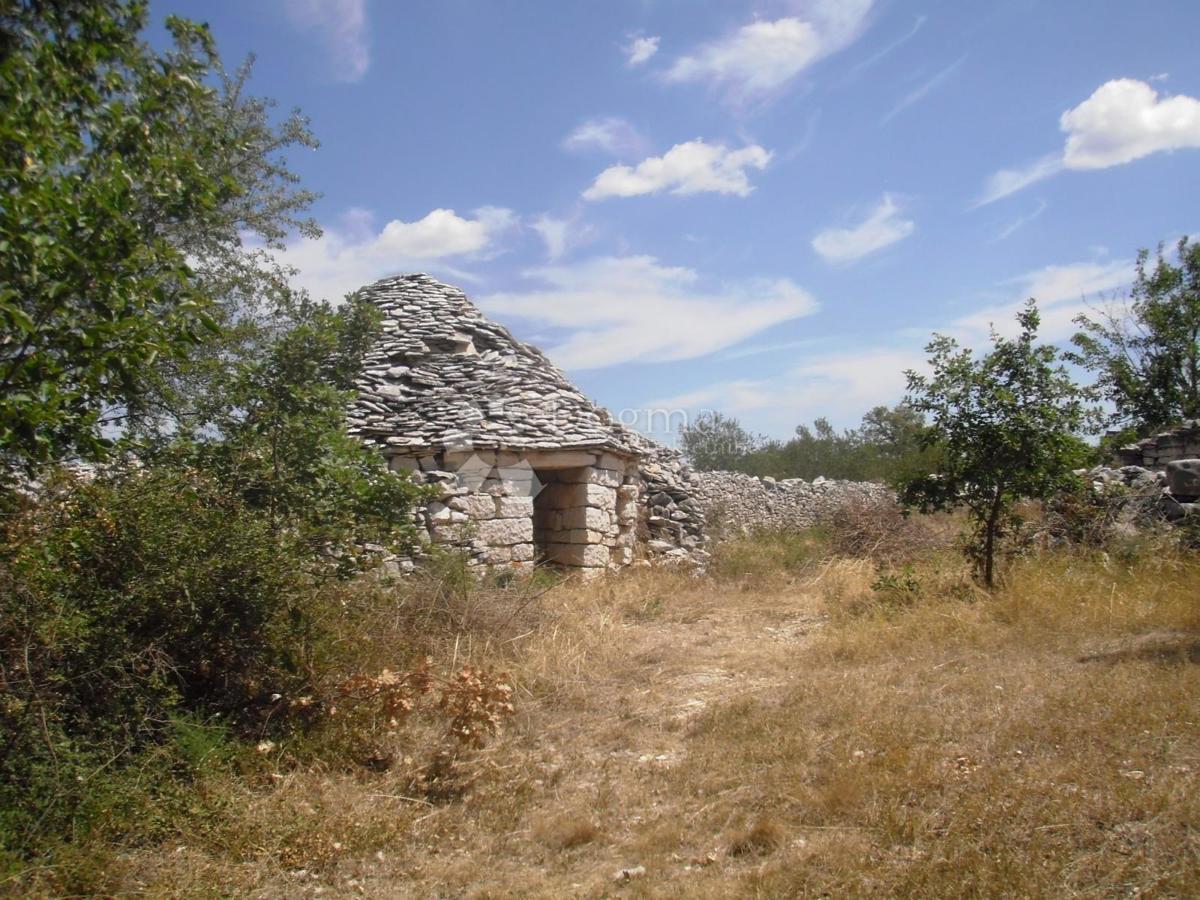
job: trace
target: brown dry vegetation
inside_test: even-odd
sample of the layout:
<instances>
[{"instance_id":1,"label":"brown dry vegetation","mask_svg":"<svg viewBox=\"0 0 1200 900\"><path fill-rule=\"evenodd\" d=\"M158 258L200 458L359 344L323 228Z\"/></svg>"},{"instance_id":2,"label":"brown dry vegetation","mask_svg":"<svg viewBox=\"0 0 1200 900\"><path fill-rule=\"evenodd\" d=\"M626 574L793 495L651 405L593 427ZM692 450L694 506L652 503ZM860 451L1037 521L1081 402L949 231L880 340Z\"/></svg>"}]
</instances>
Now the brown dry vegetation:
<instances>
[{"instance_id":1,"label":"brown dry vegetation","mask_svg":"<svg viewBox=\"0 0 1200 900\"><path fill-rule=\"evenodd\" d=\"M509 671L518 713L485 749L438 755L437 723L416 720L364 749L330 744L320 765L310 748L270 748L257 764L218 767L196 787L205 805L162 841L114 843L79 875L96 891L154 896L591 897L758 897L1195 896L1200 877L1200 561L1174 552L1045 554L1015 561L1003 588L990 598L973 589L957 555L923 546L905 566L827 555L827 539L805 535L751 539L726 546L707 577L643 569L589 585L473 590L460 581L363 591L372 602L343 623L346 660L367 672L410 664L428 651L441 671L470 663ZM35 893L66 884L63 873L32 873L16 886ZM382 773L353 760L378 752L395 761Z\"/></svg>"}]
</instances>

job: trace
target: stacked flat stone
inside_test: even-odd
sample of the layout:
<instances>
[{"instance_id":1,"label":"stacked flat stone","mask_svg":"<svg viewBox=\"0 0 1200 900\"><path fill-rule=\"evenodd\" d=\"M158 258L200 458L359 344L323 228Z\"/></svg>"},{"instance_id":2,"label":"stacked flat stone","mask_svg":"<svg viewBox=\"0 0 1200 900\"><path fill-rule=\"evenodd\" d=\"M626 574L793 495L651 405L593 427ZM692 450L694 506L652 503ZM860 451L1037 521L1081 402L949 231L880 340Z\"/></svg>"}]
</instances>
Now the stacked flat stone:
<instances>
[{"instance_id":1,"label":"stacked flat stone","mask_svg":"<svg viewBox=\"0 0 1200 900\"><path fill-rule=\"evenodd\" d=\"M349 416L349 429L366 442L389 448L435 451L446 448L525 449L606 448L629 453L628 432L574 387L540 350L516 340L506 328L488 320L461 290L420 273L383 279L357 292L383 312L382 336L367 353Z\"/></svg>"}]
</instances>

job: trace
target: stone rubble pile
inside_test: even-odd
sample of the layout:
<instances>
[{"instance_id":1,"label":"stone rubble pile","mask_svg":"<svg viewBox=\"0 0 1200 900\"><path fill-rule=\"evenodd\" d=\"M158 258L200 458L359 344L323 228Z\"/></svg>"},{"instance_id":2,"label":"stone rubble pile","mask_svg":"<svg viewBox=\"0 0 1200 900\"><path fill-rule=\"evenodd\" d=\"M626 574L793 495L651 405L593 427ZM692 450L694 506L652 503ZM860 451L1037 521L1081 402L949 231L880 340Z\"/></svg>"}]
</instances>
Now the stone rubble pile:
<instances>
[{"instance_id":1,"label":"stone rubble pile","mask_svg":"<svg viewBox=\"0 0 1200 900\"><path fill-rule=\"evenodd\" d=\"M1080 470L1076 473L1088 481L1090 492L1097 502L1118 506L1117 522L1125 526L1134 528L1162 521L1174 523L1193 517L1200 517L1200 458L1192 459L1174 459L1166 463L1165 469L1155 470L1136 465L1124 465L1117 468L1098 466L1088 470Z\"/></svg>"}]
</instances>

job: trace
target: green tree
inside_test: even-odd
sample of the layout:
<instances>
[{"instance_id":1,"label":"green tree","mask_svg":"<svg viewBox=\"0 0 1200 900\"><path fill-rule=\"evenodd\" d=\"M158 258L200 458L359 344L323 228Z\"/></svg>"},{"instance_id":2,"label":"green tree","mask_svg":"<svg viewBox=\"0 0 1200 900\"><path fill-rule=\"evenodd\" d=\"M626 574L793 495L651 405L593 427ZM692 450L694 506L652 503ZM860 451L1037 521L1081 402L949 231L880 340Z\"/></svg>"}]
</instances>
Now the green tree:
<instances>
[{"instance_id":1,"label":"green tree","mask_svg":"<svg viewBox=\"0 0 1200 900\"><path fill-rule=\"evenodd\" d=\"M704 411L697 416L694 421L680 428L680 447L693 466L702 471L736 470L747 455L762 445L763 439L744 429L736 418L714 411Z\"/></svg>"},{"instance_id":2,"label":"green tree","mask_svg":"<svg viewBox=\"0 0 1200 900\"><path fill-rule=\"evenodd\" d=\"M1128 300L1096 312L1094 318L1083 314L1075 319L1081 330L1072 338L1077 350L1067 358L1096 373L1100 395L1113 404L1112 422L1144 435L1188 419L1200 418L1200 244L1191 243L1185 236L1177 245L1178 264L1171 263L1160 244L1153 267L1149 268L1149 251L1139 252L1135 279Z\"/></svg>"},{"instance_id":3,"label":"green tree","mask_svg":"<svg viewBox=\"0 0 1200 900\"><path fill-rule=\"evenodd\" d=\"M1074 482L1072 471L1087 459L1088 449L1075 434L1084 426L1089 414L1081 392L1058 361L1058 353L1053 346L1035 344L1040 317L1032 299L1018 315L1019 335L1012 340L993 334L991 352L978 358L950 337L939 335L926 347L932 374L927 376L908 370L908 404L913 410L928 417L929 426L922 440L939 452L938 472L910 480L903 491L905 501L926 511L964 506L969 511L975 530L967 550L976 562L978 574L988 589L994 585L997 543L1014 521L1013 506L1020 499L1043 499Z\"/></svg>"},{"instance_id":4,"label":"green tree","mask_svg":"<svg viewBox=\"0 0 1200 900\"><path fill-rule=\"evenodd\" d=\"M166 360L184 358L230 314L213 306L222 285L247 284L247 266L269 275L261 256L239 251L241 231L256 231L267 243L279 241L311 197L298 189L276 152L288 143L311 141L295 116L277 130L267 124L265 104L242 98L245 71L226 79L206 27L172 17L167 20L172 49L157 53L138 37L147 20L146 4L132 0L14 0L0 14L0 270L0 465L25 468L68 455L99 457L106 447L101 426L105 410L134 408Z\"/></svg>"}]
</instances>

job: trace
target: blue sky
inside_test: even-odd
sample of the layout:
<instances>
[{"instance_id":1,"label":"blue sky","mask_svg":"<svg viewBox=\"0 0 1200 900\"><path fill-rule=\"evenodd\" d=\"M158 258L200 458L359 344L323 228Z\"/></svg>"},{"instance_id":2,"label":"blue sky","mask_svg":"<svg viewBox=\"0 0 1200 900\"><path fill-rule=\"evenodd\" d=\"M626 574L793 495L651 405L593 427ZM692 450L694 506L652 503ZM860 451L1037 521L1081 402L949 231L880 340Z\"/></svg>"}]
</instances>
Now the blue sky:
<instances>
[{"instance_id":1,"label":"blue sky","mask_svg":"<svg viewBox=\"0 0 1200 900\"><path fill-rule=\"evenodd\" d=\"M342 0L176 1L154 7L210 23L227 65L255 52L254 91L309 114L321 147L290 160L308 187L323 194L315 209L325 237L293 243L284 258L299 268L298 282L330 300L388 273L423 270L463 287L486 311L547 351L589 395L632 422L637 409L722 409L755 430L781 437L818 415L849 427L872 405L900 400L905 368L920 365L930 332L942 331L982 348L992 323L1006 327L1026 295L1039 298L1046 338L1062 342L1072 333L1071 316L1128 285L1136 250L1200 231L1200 3L1190 0L1111 3L1092 0L880 0L509 2Z\"/></svg>"}]
</instances>

